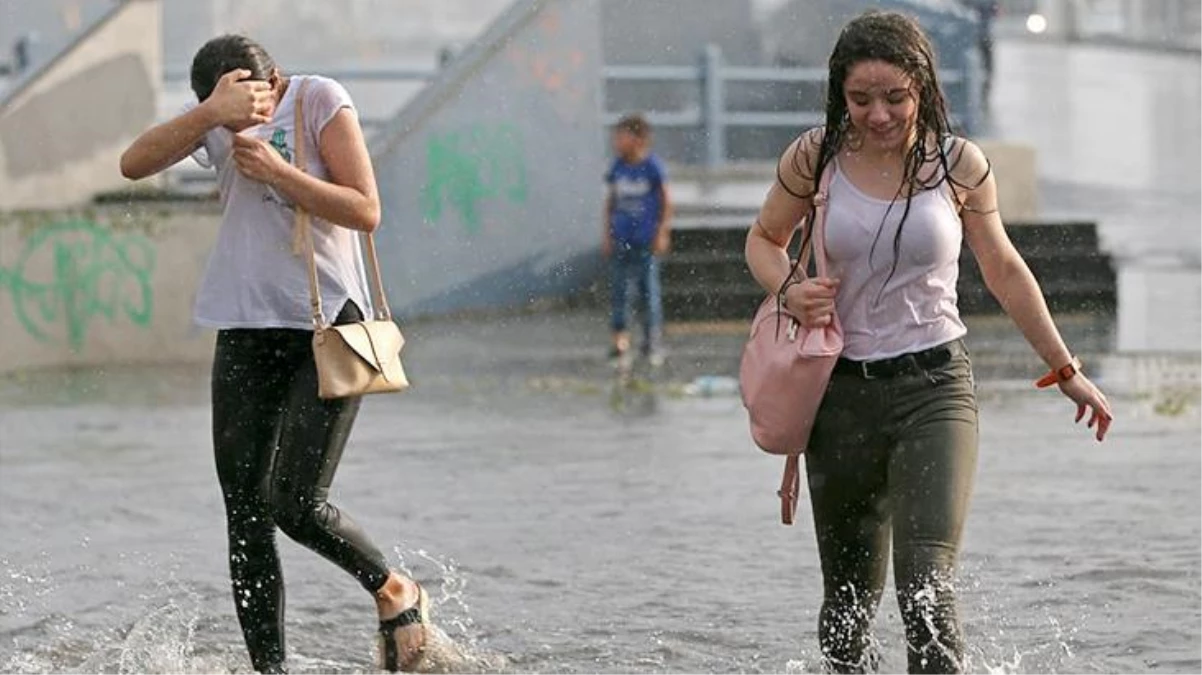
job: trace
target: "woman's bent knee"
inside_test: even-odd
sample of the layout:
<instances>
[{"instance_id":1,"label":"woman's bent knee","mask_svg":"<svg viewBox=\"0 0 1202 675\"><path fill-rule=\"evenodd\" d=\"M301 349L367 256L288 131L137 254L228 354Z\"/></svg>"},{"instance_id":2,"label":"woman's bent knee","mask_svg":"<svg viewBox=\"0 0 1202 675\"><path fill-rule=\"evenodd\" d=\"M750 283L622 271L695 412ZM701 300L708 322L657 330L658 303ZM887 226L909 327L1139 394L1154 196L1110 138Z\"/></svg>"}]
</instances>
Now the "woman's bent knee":
<instances>
[{"instance_id":1,"label":"woman's bent knee","mask_svg":"<svg viewBox=\"0 0 1202 675\"><path fill-rule=\"evenodd\" d=\"M272 502L272 515L275 525L288 536L299 543L303 543L311 538L312 534L317 526L317 505L310 503L306 500L298 499L293 496L274 495Z\"/></svg>"}]
</instances>

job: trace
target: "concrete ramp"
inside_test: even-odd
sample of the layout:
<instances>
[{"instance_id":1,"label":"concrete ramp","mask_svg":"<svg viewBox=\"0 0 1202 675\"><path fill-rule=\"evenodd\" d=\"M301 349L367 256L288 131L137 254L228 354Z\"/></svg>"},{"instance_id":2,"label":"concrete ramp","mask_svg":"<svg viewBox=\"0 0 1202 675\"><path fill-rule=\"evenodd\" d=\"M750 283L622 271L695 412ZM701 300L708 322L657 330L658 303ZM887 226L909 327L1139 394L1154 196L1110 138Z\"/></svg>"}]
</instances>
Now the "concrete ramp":
<instances>
[{"instance_id":1,"label":"concrete ramp","mask_svg":"<svg viewBox=\"0 0 1202 675\"><path fill-rule=\"evenodd\" d=\"M518 0L479 39L397 115L373 143L372 152L383 203L383 225L376 236L391 306L402 316L472 309L512 309L545 297L572 293L594 277L601 232L602 177L607 154L600 112L600 58L599 13L596 0Z\"/></svg>"},{"instance_id":2,"label":"concrete ramp","mask_svg":"<svg viewBox=\"0 0 1202 675\"><path fill-rule=\"evenodd\" d=\"M125 186L117 165L123 148L139 133L155 121L157 92L161 78L160 0L126 0L114 8L50 62L21 81L0 100L0 211L60 207L89 202L96 194Z\"/></svg>"}]
</instances>

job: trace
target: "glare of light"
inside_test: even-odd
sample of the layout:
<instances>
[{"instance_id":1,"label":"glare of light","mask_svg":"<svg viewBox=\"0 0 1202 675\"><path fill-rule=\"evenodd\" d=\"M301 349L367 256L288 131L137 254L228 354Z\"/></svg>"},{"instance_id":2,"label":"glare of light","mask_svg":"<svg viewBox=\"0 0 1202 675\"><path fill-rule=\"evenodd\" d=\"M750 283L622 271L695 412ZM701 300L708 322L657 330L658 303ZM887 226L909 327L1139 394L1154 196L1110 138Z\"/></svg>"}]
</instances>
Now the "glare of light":
<instances>
[{"instance_id":1,"label":"glare of light","mask_svg":"<svg viewBox=\"0 0 1202 675\"><path fill-rule=\"evenodd\" d=\"M1041 14L1036 13L1028 16L1026 23L1026 27L1029 32L1036 34L1042 34L1047 28L1047 19Z\"/></svg>"}]
</instances>

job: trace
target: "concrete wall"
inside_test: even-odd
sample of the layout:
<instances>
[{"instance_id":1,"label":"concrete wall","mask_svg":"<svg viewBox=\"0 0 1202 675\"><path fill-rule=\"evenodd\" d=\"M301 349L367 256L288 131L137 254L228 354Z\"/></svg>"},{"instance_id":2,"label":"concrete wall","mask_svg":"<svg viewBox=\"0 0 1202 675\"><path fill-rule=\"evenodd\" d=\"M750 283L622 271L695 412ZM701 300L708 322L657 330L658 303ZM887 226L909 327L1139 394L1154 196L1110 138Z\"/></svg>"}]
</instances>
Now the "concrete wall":
<instances>
[{"instance_id":1,"label":"concrete wall","mask_svg":"<svg viewBox=\"0 0 1202 675\"><path fill-rule=\"evenodd\" d=\"M1124 260L1118 271L1118 295L1117 350L1126 353L1198 353L1202 342L1202 272L1196 264L1190 265L1172 256L1162 256L1158 258L1148 257Z\"/></svg>"},{"instance_id":2,"label":"concrete wall","mask_svg":"<svg viewBox=\"0 0 1202 675\"><path fill-rule=\"evenodd\" d=\"M753 17L753 8L750 0L604 0L600 3L603 62L612 65L696 65L706 44L714 44L720 47L727 62L737 65L760 65L761 57L760 39Z\"/></svg>"},{"instance_id":3,"label":"concrete wall","mask_svg":"<svg viewBox=\"0 0 1202 675\"><path fill-rule=\"evenodd\" d=\"M285 70L349 64L376 65L407 64L434 67L438 50L447 46L456 50L467 45L475 36L510 4L512 0L267 0L248 2L233 0L188 0L164 3L165 59L168 69L186 70L200 45L215 35L228 32L244 33L259 41ZM297 36L320 36L320 39L297 39Z\"/></svg>"},{"instance_id":4,"label":"concrete wall","mask_svg":"<svg viewBox=\"0 0 1202 675\"><path fill-rule=\"evenodd\" d=\"M119 5L57 57L29 75L0 101L0 210L51 208L87 203L96 193L121 187L125 183L118 170L119 157L125 146L155 120L157 90L161 79L160 0L130 0Z\"/></svg>"},{"instance_id":5,"label":"concrete wall","mask_svg":"<svg viewBox=\"0 0 1202 675\"><path fill-rule=\"evenodd\" d=\"M1033 146L990 139L973 139L989 160L998 186L998 206L1002 219L1007 222L1035 220L1039 217L1037 155Z\"/></svg>"},{"instance_id":6,"label":"concrete wall","mask_svg":"<svg viewBox=\"0 0 1202 675\"><path fill-rule=\"evenodd\" d=\"M383 222L377 241L390 302L396 312L406 315L462 310L519 307L541 297L571 293L592 279L601 233L602 178L607 157L599 106L599 14L596 0L522 0L515 3L382 131L371 147L383 204Z\"/></svg>"},{"instance_id":7,"label":"concrete wall","mask_svg":"<svg viewBox=\"0 0 1202 675\"><path fill-rule=\"evenodd\" d=\"M203 362L212 356L212 333L192 327L191 314L196 287L217 232L221 214L215 203L162 205L134 203L91 208L0 214L0 373L44 367L101 366L108 364Z\"/></svg>"},{"instance_id":8,"label":"concrete wall","mask_svg":"<svg viewBox=\"0 0 1202 675\"><path fill-rule=\"evenodd\" d=\"M765 48L769 57L778 62L802 66L825 66L840 32L846 22L868 9L899 11L913 16L922 24L937 52L937 59L941 68L960 68L964 61L964 52L973 48L976 43L975 16L957 0L789 0L768 16L763 25Z\"/></svg>"},{"instance_id":9,"label":"concrete wall","mask_svg":"<svg viewBox=\"0 0 1202 675\"><path fill-rule=\"evenodd\" d=\"M38 68L70 44L79 33L106 16L120 0L39 0L32 2L25 0L0 0L0 63L18 68L16 49L18 42L24 41L28 68Z\"/></svg>"}]
</instances>

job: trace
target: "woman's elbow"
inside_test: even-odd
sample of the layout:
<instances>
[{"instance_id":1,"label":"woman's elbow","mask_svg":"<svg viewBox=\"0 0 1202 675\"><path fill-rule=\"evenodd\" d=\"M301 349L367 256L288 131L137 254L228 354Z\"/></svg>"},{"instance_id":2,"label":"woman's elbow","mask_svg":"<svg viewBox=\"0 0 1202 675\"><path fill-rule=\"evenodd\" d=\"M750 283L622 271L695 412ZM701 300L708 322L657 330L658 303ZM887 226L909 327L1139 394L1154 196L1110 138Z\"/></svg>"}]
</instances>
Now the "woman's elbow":
<instances>
[{"instance_id":1,"label":"woman's elbow","mask_svg":"<svg viewBox=\"0 0 1202 675\"><path fill-rule=\"evenodd\" d=\"M358 229L366 233L372 233L379 227L381 220L381 208L378 200L369 200L360 210L356 224Z\"/></svg>"},{"instance_id":2,"label":"woman's elbow","mask_svg":"<svg viewBox=\"0 0 1202 675\"><path fill-rule=\"evenodd\" d=\"M760 231L761 227L757 224L749 228L744 245L744 255L746 260L749 265L758 257L760 251L764 250L765 246L770 247L778 247L779 245L769 239Z\"/></svg>"},{"instance_id":3,"label":"woman's elbow","mask_svg":"<svg viewBox=\"0 0 1202 675\"><path fill-rule=\"evenodd\" d=\"M131 180L140 180L150 174L144 170L138 164L134 158L130 156L128 149L121 157L119 163L121 175L125 178Z\"/></svg>"},{"instance_id":4,"label":"woman's elbow","mask_svg":"<svg viewBox=\"0 0 1202 675\"><path fill-rule=\"evenodd\" d=\"M753 245L753 239L756 235L754 226L748 230L744 243L744 251L743 249L744 256L749 264L752 257Z\"/></svg>"}]
</instances>

